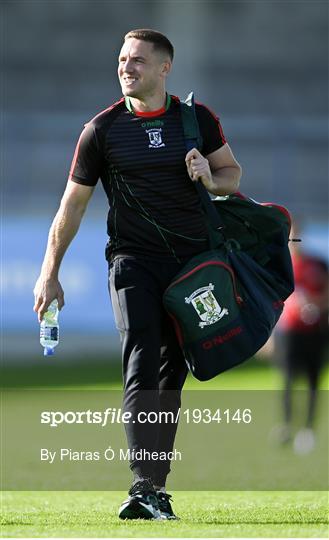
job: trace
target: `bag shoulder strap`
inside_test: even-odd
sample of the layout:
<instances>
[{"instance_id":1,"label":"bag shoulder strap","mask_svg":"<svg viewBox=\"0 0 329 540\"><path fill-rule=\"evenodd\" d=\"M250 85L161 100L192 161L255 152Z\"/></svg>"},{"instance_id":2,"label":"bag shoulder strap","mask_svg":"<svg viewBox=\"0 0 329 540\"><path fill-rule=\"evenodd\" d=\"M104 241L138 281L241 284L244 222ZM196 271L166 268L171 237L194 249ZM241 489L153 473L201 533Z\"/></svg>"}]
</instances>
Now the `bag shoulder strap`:
<instances>
[{"instance_id":1,"label":"bag shoulder strap","mask_svg":"<svg viewBox=\"0 0 329 540\"><path fill-rule=\"evenodd\" d=\"M195 110L194 93L191 91L184 102L180 102L185 144L187 151L189 151L193 148L197 148L200 152L203 142ZM214 206L208 192L202 183L201 181L195 182L195 187L200 197L204 211L208 220L208 230L210 238L210 243L212 248L217 246L223 243L223 237L219 230L224 228L224 224Z\"/></svg>"},{"instance_id":2,"label":"bag shoulder strap","mask_svg":"<svg viewBox=\"0 0 329 540\"><path fill-rule=\"evenodd\" d=\"M195 107L194 96L193 92L190 92L185 101L180 103L184 134L186 148L188 152L191 148L196 148L200 151L203 145L203 141L201 133L199 128L199 124L196 116Z\"/></svg>"}]
</instances>

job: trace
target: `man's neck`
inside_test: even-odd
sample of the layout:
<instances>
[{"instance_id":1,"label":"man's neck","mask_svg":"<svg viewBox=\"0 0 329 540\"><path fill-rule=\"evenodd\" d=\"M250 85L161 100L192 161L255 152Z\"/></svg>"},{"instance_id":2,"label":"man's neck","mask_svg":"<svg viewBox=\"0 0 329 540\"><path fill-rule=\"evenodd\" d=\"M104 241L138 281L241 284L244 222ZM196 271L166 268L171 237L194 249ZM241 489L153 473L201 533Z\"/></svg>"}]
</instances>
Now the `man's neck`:
<instances>
[{"instance_id":1,"label":"man's neck","mask_svg":"<svg viewBox=\"0 0 329 540\"><path fill-rule=\"evenodd\" d=\"M142 100L133 97L129 97L129 100L134 111L139 112L151 112L156 111L166 106L166 93L164 92L163 94L148 98L147 100Z\"/></svg>"}]
</instances>

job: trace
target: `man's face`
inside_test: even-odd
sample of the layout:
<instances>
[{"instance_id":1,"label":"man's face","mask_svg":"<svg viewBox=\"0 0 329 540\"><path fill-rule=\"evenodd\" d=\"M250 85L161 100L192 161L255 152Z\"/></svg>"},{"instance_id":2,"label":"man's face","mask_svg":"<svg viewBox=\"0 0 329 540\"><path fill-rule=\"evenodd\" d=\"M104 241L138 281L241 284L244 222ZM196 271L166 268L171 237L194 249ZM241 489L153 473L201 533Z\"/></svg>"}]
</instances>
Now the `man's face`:
<instances>
[{"instance_id":1,"label":"man's face","mask_svg":"<svg viewBox=\"0 0 329 540\"><path fill-rule=\"evenodd\" d=\"M164 80L170 69L170 62L162 52L155 51L152 43L140 40L134 38L130 38L125 41L119 55L118 75L122 90L123 95L138 98L136 99L144 100L151 96L155 95L164 89Z\"/></svg>"}]
</instances>

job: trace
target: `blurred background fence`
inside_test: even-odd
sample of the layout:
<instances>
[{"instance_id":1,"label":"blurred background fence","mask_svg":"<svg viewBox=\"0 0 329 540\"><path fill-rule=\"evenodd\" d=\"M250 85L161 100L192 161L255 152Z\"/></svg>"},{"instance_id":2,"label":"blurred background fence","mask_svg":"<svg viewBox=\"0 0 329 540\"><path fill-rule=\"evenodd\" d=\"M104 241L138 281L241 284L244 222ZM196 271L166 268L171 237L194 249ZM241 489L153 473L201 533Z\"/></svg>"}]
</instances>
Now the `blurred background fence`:
<instances>
[{"instance_id":1,"label":"blurred background fence","mask_svg":"<svg viewBox=\"0 0 329 540\"><path fill-rule=\"evenodd\" d=\"M168 87L170 92L183 97L193 89L198 100L205 103L219 115L228 141L243 168L241 191L258 200L278 202L287 206L303 223L303 240L305 249L328 256L328 7L327 1L201 1L179 1L43 0L1 0L2 97L1 104L2 145L1 163L2 229L2 351L9 362L39 357L38 328L32 308L33 298L32 291L44 253L48 230L64 189L76 142L84 123L121 96L116 74L118 54L124 34L131 28L150 27L166 33L175 45L175 63ZM65 259L61 276L67 304L61 315L61 350L64 355L104 354L118 347L107 290L107 271L104 255L107 204L102 189L98 185L79 233Z\"/></svg>"}]
</instances>

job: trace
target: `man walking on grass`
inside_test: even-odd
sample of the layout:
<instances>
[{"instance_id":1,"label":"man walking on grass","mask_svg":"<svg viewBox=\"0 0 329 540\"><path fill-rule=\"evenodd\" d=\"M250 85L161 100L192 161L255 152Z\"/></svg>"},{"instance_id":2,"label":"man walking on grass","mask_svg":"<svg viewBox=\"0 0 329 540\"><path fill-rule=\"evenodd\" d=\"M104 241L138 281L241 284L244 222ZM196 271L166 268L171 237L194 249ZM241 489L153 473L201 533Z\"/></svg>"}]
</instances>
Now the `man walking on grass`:
<instances>
[{"instance_id":1,"label":"man walking on grass","mask_svg":"<svg viewBox=\"0 0 329 540\"><path fill-rule=\"evenodd\" d=\"M107 258L109 265L109 288L116 324L121 338L124 387L124 410L131 412L131 421L125 425L133 480L128 499L120 506L119 517L123 519L176 519L165 488L178 423L141 423L138 415L166 411L175 415L179 409L181 391L187 375L187 368L171 322L163 308L162 296L169 283L191 257L208 249L207 229L201 203L193 182L201 181L210 193L223 195L235 192L239 184L241 169L225 139L217 117L201 104L196 104L196 113L203 141L202 152L194 149L186 153L179 99L165 92L166 81L171 69L174 52L172 44L163 34L153 30L139 29L126 34L119 56L118 71L123 97L86 124L77 144L66 189L50 231L44 262L34 290L35 298L34 309L41 320L50 302L57 297L60 309L64 304L64 294L58 278L61 261L78 228L99 177L109 201ZM167 459L147 459L152 455L167 455Z\"/></svg>"}]
</instances>

